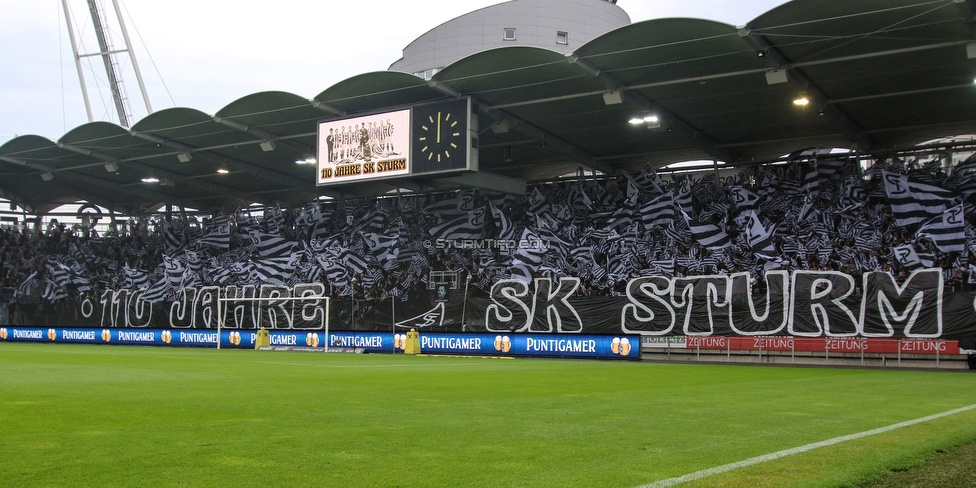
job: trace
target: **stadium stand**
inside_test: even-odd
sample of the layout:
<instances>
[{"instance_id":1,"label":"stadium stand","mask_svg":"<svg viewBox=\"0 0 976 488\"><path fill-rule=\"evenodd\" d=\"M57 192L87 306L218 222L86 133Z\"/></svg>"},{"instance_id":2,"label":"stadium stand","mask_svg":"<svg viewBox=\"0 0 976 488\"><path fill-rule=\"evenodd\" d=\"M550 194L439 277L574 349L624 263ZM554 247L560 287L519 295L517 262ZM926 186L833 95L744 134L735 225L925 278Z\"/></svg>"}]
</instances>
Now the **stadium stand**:
<instances>
[{"instance_id":1,"label":"stadium stand","mask_svg":"<svg viewBox=\"0 0 976 488\"><path fill-rule=\"evenodd\" d=\"M148 288L146 299L152 302L172 299L186 286L324 283L332 296L357 296L370 298L403 297L426 289L429 271L452 271L471 278L471 286L486 291L500 279L580 277L579 296L619 296L630 278L655 275L677 277L745 271L760 279L768 270L835 270L859 277L866 271L890 272L900 283L916 268L942 267L946 286L962 289L976 282L976 230L969 218L976 191L976 157L946 169L939 158L906 161L898 159L876 163L863 173L856 159L819 150L794 153L783 165L747 168L719 181L712 172L662 177L649 167L639 173L593 180L583 176L534 187L522 197L473 190L334 203L317 201L293 208L272 207L259 218L241 209L233 214L217 213L208 218L135 220L120 231L86 237L60 223L38 234L11 229L0 231L0 283L12 301L57 301L105 290ZM902 197L892 180L910 190Z\"/></svg>"}]
</instances>

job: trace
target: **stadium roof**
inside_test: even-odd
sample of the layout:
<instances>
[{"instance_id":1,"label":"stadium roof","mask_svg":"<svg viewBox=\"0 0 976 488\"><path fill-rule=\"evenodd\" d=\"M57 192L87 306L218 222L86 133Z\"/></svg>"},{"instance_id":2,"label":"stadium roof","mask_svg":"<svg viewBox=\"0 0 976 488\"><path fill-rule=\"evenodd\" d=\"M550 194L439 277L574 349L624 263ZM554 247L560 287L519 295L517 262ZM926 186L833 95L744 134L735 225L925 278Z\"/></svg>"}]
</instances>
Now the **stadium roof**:
<instances>
[{"instance_id":1,"label":"stadium roof","mask_svg":"<svg viewBox=\"0 0 976 488\"><path fill-rule=\"evenodd\" d=\"M741 28L708 20L669 18L634 23L600 36L568 56L536 47L507 47L474 54L441 70L428 82L413 75L391 71L361 74L333 85L310 100L287 92L254 93L231 103L212 116L190 108L174 108L152 113L128 129L98 121L77 127L54 142L39 136L20 136L0 146L0 195L37 213L81 199L130 214L142 214L167 203L198 208L232 208L255 202L293 204L324 195L342 198L381 194L397 187L421 191L469 185L502 186L507 177L531 182L550 179L582 167L613 173L693 159L716 159L736 164L769 160L803 147L854 147L862 153L882 154L938 137L976 132L976 0L874 0L868 1L796 0L771 10ZM435 179L429 177L316 188L313 166L294 163L315 153L317 122L455 97L471 95L477 107L480 129L480 169L488 175ZM661 127L653 129L627 123L636 114L657 113ZM792 102L803 91L811 104L799 107ZM162 181L152 184L141 181L149 174Z\"/></svg>"}]
</instances>

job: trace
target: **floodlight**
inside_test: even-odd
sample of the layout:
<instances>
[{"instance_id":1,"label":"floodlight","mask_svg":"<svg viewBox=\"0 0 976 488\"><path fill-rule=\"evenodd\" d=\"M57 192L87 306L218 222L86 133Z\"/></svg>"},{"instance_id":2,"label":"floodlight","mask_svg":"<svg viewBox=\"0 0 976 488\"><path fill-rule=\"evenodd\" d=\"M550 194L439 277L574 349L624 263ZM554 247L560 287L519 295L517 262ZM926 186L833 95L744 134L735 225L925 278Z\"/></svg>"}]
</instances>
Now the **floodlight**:
<instances>
[{"instance_id":1,"label":"floodlight","mask_svg":"<svg viewBox=\"0 0 976 488\"><path fill-rule=\"evenodd\" d=\"M806 92L800 92L794 100L793 99L793 104L799 106L807 106L810 102L809 98Z\"/></svg>"},{"instance_id":2,"label":"floodlight","mask_svg":"<svg viewBox=\"0 0 976 488\"><path fill-rule=\"evenodd\" d=\"M180 163L186 163L188 162L192 159L192 155L188 151L184 151L177 154L177 157Z\"/></svg>"},{"instance_id":3,"label":"floodlight","mask_svg":"<svg viewBox=\"0 0 976 488\"><path fill-rule=\"evenodd\" d=\"M647 128L657 128L661 126L661 120L659 114L652 112L641 112L632 117L629 121L630 124L637 125L646 124Z\"/></svg>"},{"instance_id":4,"label":"floodlight","mask_svg":"<svg viewBox=\"0 0 976 488\"><path fill-rule=\"evenodd\" d=\"M270 140L265 140L260 143L260 148L265 152L273 151L276 147L276 143L272 140L268 139Z\"/></svg>"},{"instance_id":5,"label":"floodlight","mask_svg":"<svg viewBox=\"0 0 976 488\"><path fill-rule=\"evenodd\" d=\"M119 164L115 162L109 162L104 165L104 167L107 172L114 173L118 171L119 169Z\"/></svg>"},{"instance_id":6,"label":"floodlight","mask_svg":"<svg viewBox=\"0 0 976 488\"><path fill-rule=\"evenodd\" d=\"M54 174L50 172L46 172L41 174L40 176L43 181L50 181L54 179Z\"/></svg>"}]
</instances>

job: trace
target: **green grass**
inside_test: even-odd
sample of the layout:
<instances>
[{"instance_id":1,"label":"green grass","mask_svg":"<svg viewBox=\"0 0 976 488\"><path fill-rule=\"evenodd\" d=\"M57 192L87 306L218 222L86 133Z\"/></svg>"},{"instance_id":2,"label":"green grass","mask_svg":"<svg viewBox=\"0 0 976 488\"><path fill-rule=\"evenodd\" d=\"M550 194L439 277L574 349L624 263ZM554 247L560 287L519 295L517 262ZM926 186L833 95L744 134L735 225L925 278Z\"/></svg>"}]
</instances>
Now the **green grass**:
<instances>
[{"instance_id":1,"label":"green grass","mask_svg":"<svg viewBox=\"0 0 976 488\"><path fill-rule=\"evenodd\" d=\"M0 486L451 486L543 486L632 487L765 454L976 404L976 375L966 373L698 365L623 362L360 355L0 343ZM800 454L700 480L685 486L855 486L892 469L916 464L935 452L976 439L976 409L957 415Z\"/></svg>"}]
</instances>

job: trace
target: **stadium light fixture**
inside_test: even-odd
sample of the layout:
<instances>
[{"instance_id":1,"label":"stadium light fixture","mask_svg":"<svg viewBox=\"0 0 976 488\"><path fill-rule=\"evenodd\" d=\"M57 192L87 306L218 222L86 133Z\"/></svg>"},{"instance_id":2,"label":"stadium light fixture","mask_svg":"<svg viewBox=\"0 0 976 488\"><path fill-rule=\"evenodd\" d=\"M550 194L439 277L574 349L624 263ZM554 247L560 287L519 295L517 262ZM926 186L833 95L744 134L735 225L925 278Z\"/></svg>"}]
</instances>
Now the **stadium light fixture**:
<instances>
[{"instance_id":1,"label":"stadium light fixture","mask_svg":"<svg viewBox=\"0 0 976 488\"><path fill-rule=\"evenodd\" d=\"M228 174L229 172L229 170L225 168L218 168L216 171L216 173L221 174Z\"/></svg>"},{"instance_id":2,"label":"stadium light fixture","mask_svg":"<svg viewBox=\"0 0 976 488\"><path fill-rule=\"evenodd\" d=\"M160 179L153 177L155 176L148 176L141 178L141 181L145 183L159 183Z\"/></svg>"},{"instance_id":3,"label":"stadium light fixture","mask_svg":"<svg viewBox=\"0 0 976 488\"><path fill-rule=\"evenodd\" d=\"M646 127L650 129L661 127L661 119L658 114L651 112L641 112L632 117L628 122L633 125L637 125L646 124Z\"/></svg>"},{"instance_id":4,"label":"stadium light fixture","mask_svg":"<svg viewBox=\"0 0 976 488\"><path fill-rule=\"evenodd\" d=\"M766 71L765 75L767 83L767 85L772 85L784 83L788 83L788 75L786 69L775 69Z\"/></svg>"},{"instance_id":5,"label":"stadium light fixture","mask_svg":"<svg viewBox=\"0 0 976 488\"><path fill-rule=\"evenodd\" d=\"M808 94L805 92L800 92L794 100L793 99L793 104L799 106L805 106L809 104L810 100Z\"/></svg>"},{"instance_id":6,"label":"stadium light fixture","mask_svg":"<svg viewBox=\"0 0 976 488\"><path fill-rule=\"evenodd\" d=\"M177 154L177 157L180 163L186 163L192 160L192 156L190 152L186 151Z\"/></svg>"},{"instance_id":7,"label":"stadium light fixture","mask_svg":"<svg viewBox=\"0 0 976 488\"><path fill-rule=\"evenodd\" d=\"M105 170L110 173L114 173L118 171L119 169L119 164L115 162L109 162L104 165Z\"/></svg>"},{"instance_id":8,"label":"stadium light fixture","mask_svg":"<svg viewBox=\"0 0 976 488\"><path fill-rule=\"evenodd\" d=\"M274 140L268 139L270 140L265 140L260 143L260 147L264 152L268 152L272 151L276 148L276 144Z\"/></svg>"},{"instance_id":9,"label":"stadium light fixture","mask_svg":"<svg viewBox=\"0 0 976 488\"><path fill-rule=\"evenodd\" d=\"M313 156L306 156L302 159L297 159L294 163L301 165L313 165L317 163L317 159Z\"/></svg>"},{"instance_id":10,"label":"stadium light fixture","mask_svg":"<svg viewBox=\"0 0 976 488\"><path fill-rule=\"evenodd\" d=\"M506 120L502 120L492 124L490 127L494 134L501 134L509 132L510 128L509 124Z\"/></svg>"},{"instance_id":11,"label":"stadium light fixture","mask_svg":"<svg viewBox=\"0 0 976 488\"><path fill-rule=\"evenodd\" d=\"M611 105L620 104L623 102L621 92L618 90L612 90L606 91L603 95L605 105Z\"/></svg>"},{"instance_id":12,"label":"stadium light fixture","mask_svg":"<svg viewBox=\"0 0 976 488\"><path fill-rule=\"evenodd\" d=\"M51 172L45 172L40 174L40 176L43 181L50 181L54 179L54 174Z\"/></svg>"}]
</instances>

